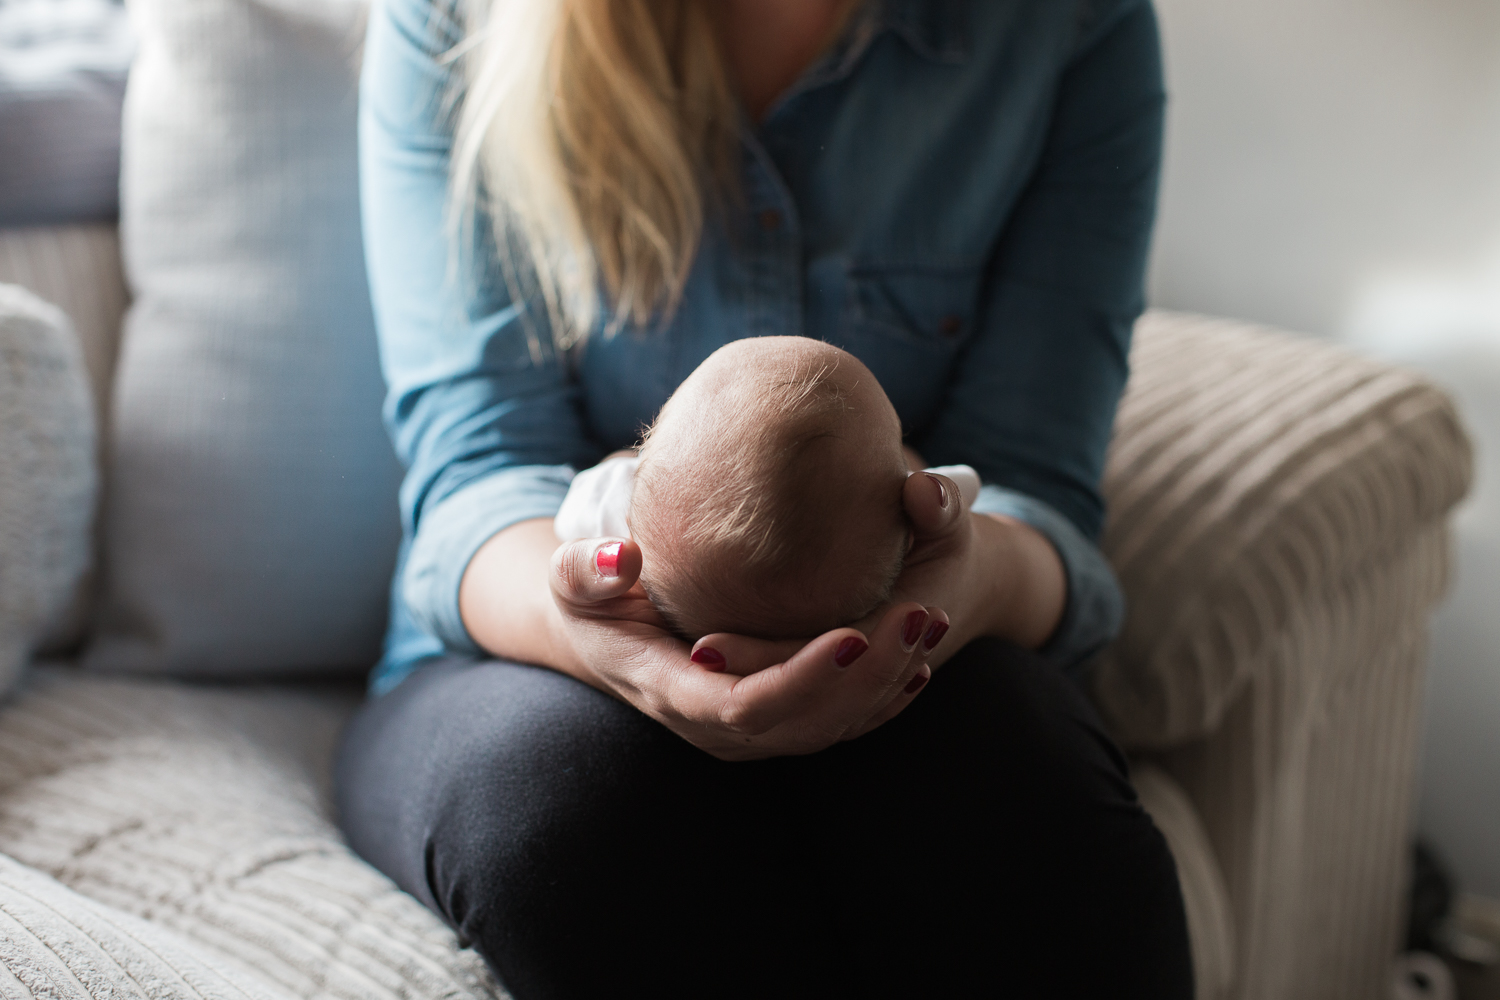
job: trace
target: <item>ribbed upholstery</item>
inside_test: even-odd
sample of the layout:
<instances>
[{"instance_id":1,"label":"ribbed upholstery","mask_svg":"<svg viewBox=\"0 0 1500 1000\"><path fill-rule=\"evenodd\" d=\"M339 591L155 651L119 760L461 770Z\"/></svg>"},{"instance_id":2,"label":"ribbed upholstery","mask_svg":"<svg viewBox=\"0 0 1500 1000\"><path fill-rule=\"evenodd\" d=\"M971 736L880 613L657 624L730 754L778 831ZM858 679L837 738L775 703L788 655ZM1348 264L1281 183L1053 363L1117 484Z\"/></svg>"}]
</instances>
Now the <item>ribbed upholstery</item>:
<instances>
[{"instance_id":1,"label":"ribbed upholstery","mask_svg":"<svg viewBox=\"0 0 1500 1000\"><path fill-rule=\"evenodd\" d=\"M191 945L168 932L70 891L49 877L0 855L0 943L6 960L0 967L0 996L8 1000L63 1000L71 997L107 1000L281 1000L262 991L258 983L242 979L204 962Z\"/></svg>"},{"instance_id":2,"label":"ribbed upholstery","mask_svg":"<svg viewBox=\"0 0 1500 1000\"><path fill-rule=\"evenodd\" d=\"M1123 634L1100 659L1096 691L1120 738L1131 747L1170 747L1211 733L1296 615L1303 596L1388 562L1415 532L1442 521L1469 488L1473 456L1450 399L1417 375L1322 343L1222 320L1155 312L1137 326L1132 379L1122 402L1103 486L1110 508L1102 544L1125 588L1130 608Z\"/></svg>"},{"instance_id":3,"label":"ribbed upholstery","mask_svg":"<svg viewBox=\"0 0 1500 1000\"><path fill-rule=\"evenodd\" d=\"M1104 545L1122 577L1130 608L1125 634L1099 661L1095 697L1122 741L1170 771L1194 802L1219 861L1229 893L1236 937L1234 997L1240 1000L1332 1000L1383 997L1402 919L1428 623L1449 575L1448 513L1467 490L1471 453L1449 400L1417 376L1320 344L1222 321L1157 313L1138 327L1134 377L1122 407L1105 483L1112 508Z\"/></svg>"},{"instance_id":4,"label":"ribbed upholstery","mask_svg":"<svg viewBox=\"0 0 1500 1000\"><path fill-rule=\"evenodd\" d=\"M408 998L471 1000L504 996L475 952L459 949L452 933L426 909L348 851L331 821L326 784L331 747L342 722L363 692L240 688L195 688L163 681L109 679L67 668L38 671L20 698L0 713L0 850L85 896L178 934L204 958L273 994L321 1000L394 1000Z\"/></svg>"},{"instance_id":5,"label":"ribbed upholstery","mask_svg":"<svg viewBox=\"0 0 1500 1000\"><path fill-rule=\"evenodd\" d=\"M1190 936L1197 1000L1227 1000L1235 980L1235 937L1229 897L1215 852L1194 806L1181 786L1157 765L1137 762L1129 774L1141 803L1167 841L1176 862Z\"/></svg>"},{"instance_id":6,"label":"ribbed upholstery","mask_svg":"<svg viewBox=\"0 0 1500 1000\"><path fill-rule=\"evenodd\" d=\"M0 230L0 282L19 285L60 308L71 320L80 339L95 396L95 413L108 414L108 391L116 359L121 320L129 300L121 265L118 231L112 223Z\"/></svg>"}]
</instances>

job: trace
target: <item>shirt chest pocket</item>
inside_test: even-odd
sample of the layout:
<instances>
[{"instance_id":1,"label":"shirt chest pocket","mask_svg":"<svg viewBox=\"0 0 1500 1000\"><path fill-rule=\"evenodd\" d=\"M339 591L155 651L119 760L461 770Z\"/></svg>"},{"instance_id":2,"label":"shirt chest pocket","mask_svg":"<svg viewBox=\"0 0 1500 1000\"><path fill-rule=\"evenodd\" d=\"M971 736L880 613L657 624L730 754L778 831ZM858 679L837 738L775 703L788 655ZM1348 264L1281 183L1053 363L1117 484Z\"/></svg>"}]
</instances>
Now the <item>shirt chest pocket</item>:
<instances>
[{"instance_id":1,"label":"shirt chest pocket","mask_svg":"<svg viewBox=\"0 0 1500 1000\"><path fill-rule=\"evenodd\" d=\"M877 266L854 265L849 268L840 320L839 343L870 367L893 402L907 430L918 430L930 421L952 376L953 359L974 333L982 275L981 267Z\"/></svg>"}]
</instances>

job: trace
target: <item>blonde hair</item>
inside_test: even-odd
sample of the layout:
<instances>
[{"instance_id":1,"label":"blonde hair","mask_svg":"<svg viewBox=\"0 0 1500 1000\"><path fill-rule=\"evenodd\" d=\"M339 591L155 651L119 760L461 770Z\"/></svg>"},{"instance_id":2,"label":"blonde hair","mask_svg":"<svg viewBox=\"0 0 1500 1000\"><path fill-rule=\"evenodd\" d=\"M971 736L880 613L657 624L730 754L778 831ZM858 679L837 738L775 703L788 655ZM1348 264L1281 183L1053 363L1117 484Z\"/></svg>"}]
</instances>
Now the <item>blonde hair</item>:
<instances>
[{"instance_id":1,"label":"blonde hair","mask_svg":"<svg viewBox=\"0 0 1500 1000\"><path fill-rule=\"evenodd\" d=\"M494 229L495 245L513 298L541 297L558 348L565 349L589 334L602 312L600 285L608 299L607 331L671 313L680 301L712 197L735 192L739 107L718 47L709 4L699 0L459 0L466 5L467 40L451 54L462 61L461 94L452 163L450 216L460 228L483 207ZM528 327L533 354L539 349L534 327Z\"/></svg>"}]
</instances>

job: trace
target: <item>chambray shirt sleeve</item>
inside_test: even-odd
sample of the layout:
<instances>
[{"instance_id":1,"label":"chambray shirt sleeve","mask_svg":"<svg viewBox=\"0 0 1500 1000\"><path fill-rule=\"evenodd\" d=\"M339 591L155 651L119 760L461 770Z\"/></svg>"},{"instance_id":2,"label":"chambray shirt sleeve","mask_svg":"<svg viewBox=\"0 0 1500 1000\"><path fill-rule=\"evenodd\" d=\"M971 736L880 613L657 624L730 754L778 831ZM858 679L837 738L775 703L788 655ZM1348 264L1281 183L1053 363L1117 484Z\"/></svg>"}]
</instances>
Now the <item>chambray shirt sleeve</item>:
<instances>
[{"instance_id":1,"label":"chambray shirt sleeve","mask_svg":"<svg viewBox=\"0 0 1500 1000\"><path fill-rule=\"evenodd\" d=\"M969 462L986 482L974 510L1015 517L1041 531L1057 549L1068 576L1068 598L1062 621L1042 651L1056 662L1075 666L1119 632L1125 604L1116 577L1096 545L1105 512L1098 485L1120 395L1126 382L1132 326L1144 307L1144 275L1155 208L1165 103L1156 22L1149 3L1123 3L1085 30L1059 81L1050 126L1036 169L988 265L976 332L961 358L947 399L934 424L916 446L931 463Z\"/></svg>"},{"instance_id":2,"label":"chambray shirt sleeve","mask_svg":"<svg viewBox=\"0 0 1500 1000\"><path fill-rule=\"evenodd\" d=\"M406 473L399 497L406 543L395 589L412 621L451 650L476 651L457 609L459 582L472 556L489 537L521 520L554 516L576 468L592 464L600 455L583 431L575 383L562 356L552 350L544 313L512 300L501 277L453 262L444 218L452 137L450 69L440 58L461 36L446 0L375 0L366 40L359 114L361 196L367 263L388 394L383 414ZM494 259L480 221L472 254L458 259Z\"/></svg>"}]
</instances>

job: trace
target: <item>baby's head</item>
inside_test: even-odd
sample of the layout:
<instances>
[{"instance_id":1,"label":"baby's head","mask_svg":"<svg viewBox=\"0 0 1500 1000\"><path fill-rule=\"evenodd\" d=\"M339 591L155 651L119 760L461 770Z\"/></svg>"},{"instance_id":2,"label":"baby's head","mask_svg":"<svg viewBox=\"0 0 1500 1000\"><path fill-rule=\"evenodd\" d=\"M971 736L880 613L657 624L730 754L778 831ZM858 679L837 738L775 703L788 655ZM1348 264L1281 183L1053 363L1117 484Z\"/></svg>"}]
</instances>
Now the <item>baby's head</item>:
<instances>
[{"instance_id":1,"label":"baby's head","mask_svg":"<svg viewBox=\"0 0 1500 1000\"><path fill-rule=\"evenodd\" d=\"M909 529L901 501L906 473L899 418L871 372L850 354L819 341L795 336L737 340L714 353L683 383L661 411L643 443L629 514L630 532L643 551L642 585L674 629L690 639L721 630L775 639L815 635L863 617L888 597L906 551Z\"/></svg>"}]
</instances>

